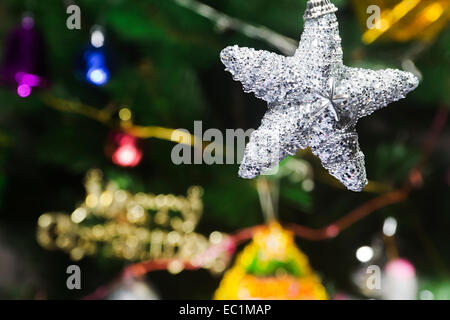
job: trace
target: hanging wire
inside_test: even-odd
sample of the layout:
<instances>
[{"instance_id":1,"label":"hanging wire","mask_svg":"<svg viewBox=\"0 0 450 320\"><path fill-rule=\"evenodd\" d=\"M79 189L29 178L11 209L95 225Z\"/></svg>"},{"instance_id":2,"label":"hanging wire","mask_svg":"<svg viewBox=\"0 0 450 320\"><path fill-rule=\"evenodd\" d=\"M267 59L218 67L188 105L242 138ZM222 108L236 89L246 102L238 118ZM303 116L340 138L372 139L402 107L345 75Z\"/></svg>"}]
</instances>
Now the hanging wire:
<instances>
[{"instance_id":1,"label":"hanging wire","mask_svg":"<svg viewBox=\"0 0 450 320\"><path fill-rule=\"evenodd\" d=\"M256 185L259 197L261 207L264 218L266 223L272 222L278 219L278 214L279 192L279 183L278 179L273 180L269 180L261 175L256 181Z\"/></svg>"}]
</instances>

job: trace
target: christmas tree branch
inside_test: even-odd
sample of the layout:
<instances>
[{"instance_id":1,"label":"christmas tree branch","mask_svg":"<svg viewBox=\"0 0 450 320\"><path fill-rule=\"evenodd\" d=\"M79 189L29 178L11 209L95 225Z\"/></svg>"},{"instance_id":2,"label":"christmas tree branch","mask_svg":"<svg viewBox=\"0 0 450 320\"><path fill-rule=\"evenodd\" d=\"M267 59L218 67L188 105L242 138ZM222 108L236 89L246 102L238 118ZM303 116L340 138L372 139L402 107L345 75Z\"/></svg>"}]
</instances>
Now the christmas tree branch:
<instances>
[{"instance_id":1,"label":"christmas tree branch","mask_svg":"<svg viewBox=\"0 0 450 320\"><path fill-rule=\"evenodd\" d=\"M297 41L288 37L282 35L263 26L252 25L241 20L227 15L209 6L195 0L174 0L177 4L190 10L212 21L220 31L230 30L234 30L239 32L250 38L251 38L263 41L287 55L292 55L295 51L297 47Z\"/></svg>"},{"instance_id":2,"label":"christmas tree branch","mask_svg":"<svg viewBox=\"0 0 450 320\"><path fill-rule=\"evenodd\" d=\"M415 188L419 188L423 186L423 172L430 157L435 148L438 139L447 121L448 115L448 108L442 106L437 112L428 133L424 144L422 150L421 158L417 164L409 173L402 188L398 190L392 191L370 200L362 205L351 211L341 218L325 227L318 229L312 229L307 227L296 225L289 225L289 227L297 236L311 240L323 240L336 237L342 231L368 215L380 209L389 205L401 202L407 199L411 191Z\"/></svg>"},{"instance_id":3,"label":"christmas tree branch","mask_svg":"<svg viewBox=\"0 0 450 320\"><path fill-rule=\"evenodd\" d=\"M181 130L156 126L140 126L132 124L130 121L124 121L118 122L113 119L112 116L113 109L108 106L103 109L99 109L81 103L58 98L50 94L45 94L42 99L46 105L54 109L59 111L79 114L86 117L99 122L109 127L118 127L123 131L138 138L153 138L170 141L177 143L181 143L194 146L197 137ZM202 145L200 141L198 145Z\"/></svg>"},{"instance_id":4,"label":"christmas tree branch","mask_svg":"<svg viewBox=\"0 0 450 320\"><path fill-rule=\"evenodd\" d=\"M111 114L103 110L92 107L79 102L76 102L58 98L50 94L43 94L43 100L46 105L58 111L74 113L82 115L86 117L104 124L110 125L111 118Z\"/></svg>"}]
</instances>

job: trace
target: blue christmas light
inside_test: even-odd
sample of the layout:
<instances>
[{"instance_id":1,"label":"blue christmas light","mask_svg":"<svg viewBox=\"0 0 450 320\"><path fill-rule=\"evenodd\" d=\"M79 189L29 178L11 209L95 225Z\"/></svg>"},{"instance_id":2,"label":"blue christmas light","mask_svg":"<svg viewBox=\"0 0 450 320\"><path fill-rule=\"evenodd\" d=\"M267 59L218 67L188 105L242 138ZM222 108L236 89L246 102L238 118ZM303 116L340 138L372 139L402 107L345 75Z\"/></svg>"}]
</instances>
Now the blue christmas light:
<instances>
[{"instance_id":1,"label":"blue christmas light","mask_svg":"<svg viewBox=\"0 0 450 320\"><path fill-rule=\"evenodd\" d=\"M106 66L105 57L103 50L99 49L88 50L85 54L85 58L87 69L86 73L86 77L87 81L95 85L99 86L103 85L107 83L109 79L109 72Z\"/></svg>"}]
</instances>

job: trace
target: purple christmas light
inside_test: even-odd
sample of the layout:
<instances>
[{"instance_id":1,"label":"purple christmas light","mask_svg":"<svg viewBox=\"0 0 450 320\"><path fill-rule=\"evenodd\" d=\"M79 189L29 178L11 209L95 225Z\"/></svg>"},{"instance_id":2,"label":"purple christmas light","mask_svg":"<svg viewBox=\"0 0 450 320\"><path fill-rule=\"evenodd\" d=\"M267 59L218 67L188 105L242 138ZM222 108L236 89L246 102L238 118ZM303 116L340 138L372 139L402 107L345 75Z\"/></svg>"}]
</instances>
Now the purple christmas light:
<instances>
[{"instance_id":1,"label":"purple christmas light","mask_svg":"<svg viewBox=\"0 0 450 320\"><path fill-rule=\"evenodd\" d=\"M45 48L43 38L35 26L34 18L27 16L23 18L20 26L12 31L8 36L5 45L5 50L2 63L0 69L0 82L5 85L16 87L17 93L20 97L25 97L29 96L33 87L47 87L45 60Z\"/></svg>"}]
</instances>

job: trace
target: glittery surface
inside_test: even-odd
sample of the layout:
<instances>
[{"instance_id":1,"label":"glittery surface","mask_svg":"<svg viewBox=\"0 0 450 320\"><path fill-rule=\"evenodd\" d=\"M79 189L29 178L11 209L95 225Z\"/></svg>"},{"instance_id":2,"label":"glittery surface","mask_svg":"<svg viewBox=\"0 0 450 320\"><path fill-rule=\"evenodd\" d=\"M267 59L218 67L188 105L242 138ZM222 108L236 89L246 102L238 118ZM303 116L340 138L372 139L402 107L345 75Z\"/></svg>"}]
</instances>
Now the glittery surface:
<instances>
[{"instance_id":1,"label":"glittery surface","mask_svg":"<svg viewBox=\"0 0 450 320\"><path fill-rule=\"evenodd\" d=\"M298 150L310 147L313 153L318 156L328 172L352 191L361 191L367 183L364 156L359 147L358 138L355 128L358 119L368 115L392 102L403 98L418 85L418 79L411 73L390 69L375 71L348 67L343 65L341 44L336 17L334 13L337 9L327 0L309 0L305 20L305 26L298 48L293 57L286 57L273 53L235 46L225 48L221 53L221 59L235 80L241 82L245 92L251 92L268 103L268 109L258 129L254 131L246 148L246 152L239 171L241 177L251 179L274 167L287 156L295 154Z\"/></svg>"}]
</instances>

